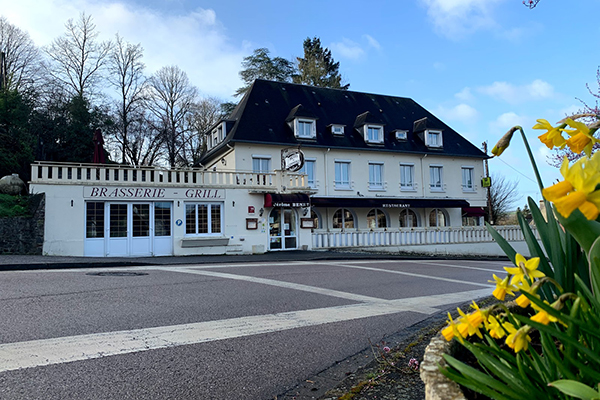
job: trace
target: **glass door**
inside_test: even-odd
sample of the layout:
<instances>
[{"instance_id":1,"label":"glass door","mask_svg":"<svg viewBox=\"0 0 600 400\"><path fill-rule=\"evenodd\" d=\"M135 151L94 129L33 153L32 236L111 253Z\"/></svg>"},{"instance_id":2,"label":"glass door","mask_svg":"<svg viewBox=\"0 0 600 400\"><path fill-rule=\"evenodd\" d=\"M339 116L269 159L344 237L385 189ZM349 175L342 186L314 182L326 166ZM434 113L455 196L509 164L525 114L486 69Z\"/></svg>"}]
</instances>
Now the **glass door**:
<instances>
[{"instance_id":1,"label":"glass door","mask_svg":"<svg viewBox=\"0 0 600 400\"><path fill-rule=\"evenodd\" d=\"M297 249L297 230L298 232L296 212L290 208L274 208L269 215L269 250L284 250Z\"/></svg>"},{"instance_id":2,"label":"glass door","mask_svg":"<svg viewBox=\"0 0 600 400\"><path fill-rule=\"evenodd\" d=\"M147 256L152 255L152 250L150 234L151 234L150 217L151 208L150 203L133 203L131 206L131 218L132 216L131 225L132 226L131 233L131 256Z\"/></svg>"},{"instance_id":3,"label":"glass door","mask_svg":"<svg viewBox=\"0 0 600 400\"><path fill-rule=\"evenodd\" d=\"M124 203L109 203L109 233L107 255L112 257L123 256L128 256L128 204Z\"/></svg>"}]
</instances>

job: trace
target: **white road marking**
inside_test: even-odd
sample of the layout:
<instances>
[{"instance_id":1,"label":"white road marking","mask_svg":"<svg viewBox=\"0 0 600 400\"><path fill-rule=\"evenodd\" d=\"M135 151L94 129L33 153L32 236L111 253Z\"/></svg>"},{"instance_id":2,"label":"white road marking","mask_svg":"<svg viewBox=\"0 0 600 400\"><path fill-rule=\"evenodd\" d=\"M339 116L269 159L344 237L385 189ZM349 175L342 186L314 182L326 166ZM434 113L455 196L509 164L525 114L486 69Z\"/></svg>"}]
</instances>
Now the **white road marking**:
<instances>
[{"instance_id":1,"label":"white road marking","mask_svg":"<svg viewBox=\"0 0 600 400\"><path fill-rule=\"evenodd\" d=\"M306 285L257 277L208 271L189 268L165 268L164 271L176 272L223 278L226 279L238 280L261 284L314 293L361 302L384 302L387 300L378 298L356 294Z\"/></svg>"},{"instance_id":2,"label":"white road marking","mask_svg":"<svg viewBox=\"0 0 600 400\"><path fill-rule=\"evenodd\" d=\"M485 271L490 272L497 272L502 269L500 266L496 269L476 267L471 267L463 265L446 264L433 261L425 260L402 260L403 263L410 263L422 265L429 265L442 266L454 268L468 269ZM388 263L395 262L392 260L378 260L374 262L360 261L361 262L350 261L351 264L371 264ZM347 262L332 261L332 264L336 265L341 264L346 264Z\"/></svg>"},{"instance_id":3,"label":"white road marking","mask_svg":"<svg viewBox=\"0 0 600 400\"><path fill-rule=\"evenodd\" d=\"M488 284L484 284L473 282L471 282L455 279L440 277L425 275L400 271L385 269L370 267L360 266L340 263L335 265L346 268L359 269L402 275L428 279L444 281L454 283L469 285L485 287L495 287Z\"/></svg>"},{"instance_id":4,"label":"white road marking","mask_svg":"<svg viewBox=\"0 0 600 400\"><path fill-rule=\"evenodd\" d=\"M466 292L409 298L390 301L373 302L342 306L244 317L222 320L133 330L92 334L3 344L0 345L0 372L93 359L104 357L178 346L196 344L312 326L404 312L408 311L429 314L439 311L436 306L447 305L478 298L489 294L488 288Z\"/></svg>"}]
</instances>

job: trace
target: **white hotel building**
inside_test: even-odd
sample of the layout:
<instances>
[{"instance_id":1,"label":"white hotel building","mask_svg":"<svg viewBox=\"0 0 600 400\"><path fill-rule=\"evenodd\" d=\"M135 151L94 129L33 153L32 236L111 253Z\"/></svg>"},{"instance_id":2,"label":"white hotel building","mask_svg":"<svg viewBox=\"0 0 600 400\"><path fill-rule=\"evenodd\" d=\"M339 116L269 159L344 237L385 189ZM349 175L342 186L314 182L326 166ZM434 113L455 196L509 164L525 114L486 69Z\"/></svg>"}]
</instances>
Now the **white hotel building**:
<instances>
[{"instance_id":1,"label":"white hotel building","mask_svg":"<svg viewBox=\"0 0 600 400\"><path fill-rule=\"evenodd\" d=\"M482 225L487 193L482 187L484 153L411 99L257 80L227 120L220 121L208 134L208 149L197 169L136 168L111 164L98 165L35 163L32 167L31 192L46 192L45 253L54 255L127 256L260 253L270 251L365 246L395 245L470 237L481 229L464 227ZM303 152L304 164L299 172L286 171L282 157L283 149Z\"/></svg>"}]
</instances>

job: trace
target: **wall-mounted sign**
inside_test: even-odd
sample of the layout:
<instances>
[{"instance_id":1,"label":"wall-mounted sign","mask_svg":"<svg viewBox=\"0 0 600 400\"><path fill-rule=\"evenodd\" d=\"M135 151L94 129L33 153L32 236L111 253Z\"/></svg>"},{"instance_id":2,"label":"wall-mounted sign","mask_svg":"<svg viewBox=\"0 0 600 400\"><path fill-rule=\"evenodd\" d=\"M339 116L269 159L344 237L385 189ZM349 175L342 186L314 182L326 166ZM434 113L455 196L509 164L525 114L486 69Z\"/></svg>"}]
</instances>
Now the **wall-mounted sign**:
<instances>
[{"instance_id":1,"label":"wall-mounted sign","mask_svg":"<svg viewBox=\"0 0 600 400\"><path fill-rule=\"evenodd\" d=\"M181 226L183 223L184 222L180 219L177 219L175 222L177 226Z\"/></svg>"},{"instance_id":2,"label":"wall-mounted sign","mask_svg":"<svg viewBox=\"0 0 600 400\"><path fill-rule=\"evenodd\" d=\"M303 152L299 149L295 148L290 148L286 149L281 149L281 161L282 169L293 172L299 171L303 167L304 163L304 156Z\"/></svg>"},{"instance_id":3,"label":"wall-mounted sign","mask_svg":"<svg viewBox=\"0 0 600 400\"><path fill-rule=\"evenodd\" d=\"M482 187L487 188L487 187L491 187L491 177L485 177L483 178L482 179Z\"/></svg>"},{"instance_id":4,"label":"wall-mounted sign","mask_svg":"<svg viewBox=\"0 0 600 400\"><path fill-rule=\"evenodd\" d=\"M225 199L225 190L221 189L201 189L179 188L166 188L130 187L119 187L97 186L86 186L84 189L84 198L105 199L139 199L150 200L173 199Z\"/></svg>"}]
</instances>

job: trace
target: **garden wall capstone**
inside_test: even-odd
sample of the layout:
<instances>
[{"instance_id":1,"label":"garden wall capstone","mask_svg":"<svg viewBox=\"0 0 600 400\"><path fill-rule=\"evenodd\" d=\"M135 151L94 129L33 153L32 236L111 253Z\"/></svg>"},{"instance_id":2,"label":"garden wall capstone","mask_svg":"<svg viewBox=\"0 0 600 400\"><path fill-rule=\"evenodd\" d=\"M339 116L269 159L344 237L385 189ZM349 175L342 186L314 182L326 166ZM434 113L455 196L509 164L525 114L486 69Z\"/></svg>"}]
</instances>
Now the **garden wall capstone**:
<instances>
[{"instance_id":1,"label":"garden wall capstone","mask_svg":"<svg viewBox=\"0 0 600 400\"><path fill-rule=\"evenodd\" d=\"M0 218L0 254L22 254L41 255L43 251L44 235L45 201L45 194L37 194L32 196L30 203L30 210L31 216L27 217L10 217Z\"/></svg>"}]
</instances>

